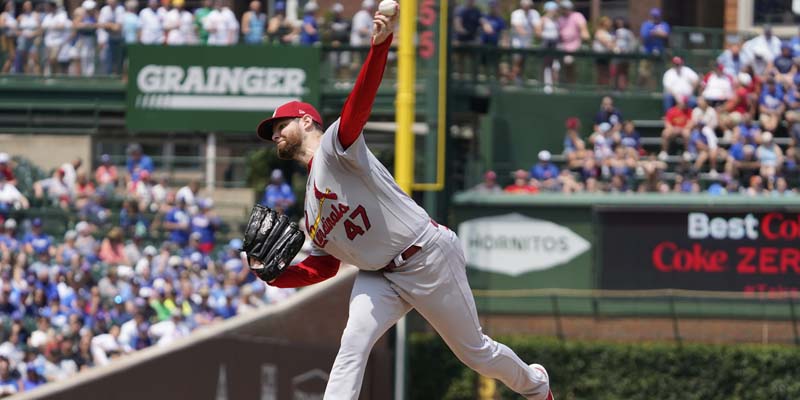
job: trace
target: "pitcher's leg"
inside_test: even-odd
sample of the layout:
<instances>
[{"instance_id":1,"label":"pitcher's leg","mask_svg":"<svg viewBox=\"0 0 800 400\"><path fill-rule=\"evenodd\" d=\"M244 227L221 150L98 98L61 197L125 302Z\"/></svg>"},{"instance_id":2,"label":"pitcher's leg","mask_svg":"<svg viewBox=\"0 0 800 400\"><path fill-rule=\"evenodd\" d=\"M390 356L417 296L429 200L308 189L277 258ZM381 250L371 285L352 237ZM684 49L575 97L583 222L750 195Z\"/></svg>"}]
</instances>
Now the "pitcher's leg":
<instances>
[{"instance_id":1,"label":"pitcher's leg","mask_svg":"<svg viewBox=\"0 0 800 400\"><path fill-rule=\"evenodd\" d=\"M451 238L442 238L434 251L441 251L440 257L431 257L431 261L441 263L437 265L428 265L429 268L436 268L443 274L449 275L444 284L428 296L410 299L413 305L436 330L454 353L464 364L482 375L500 380L511 389L529 399L545 399L549 389L549 379L541 370L531 368L516 355L511 349L483 334L478 318L475 303L467 280L462 250L454 234Z\"/></svg>"},{"instance_id":2,"label":"pitcher's leg","mask_svg":"<svg viewBox=\"0 0 800 400\"><path fill-rule=\"evenodd\" d=\"M333 365L324 396L326 400L358 399L367 361L372 348L379 338L404 315L411 309L410 305L398 295L389 282L380 272L360 271L356 279L351 296L348 321L342 336L340 348Z\"/></svg>"}]
</instances>

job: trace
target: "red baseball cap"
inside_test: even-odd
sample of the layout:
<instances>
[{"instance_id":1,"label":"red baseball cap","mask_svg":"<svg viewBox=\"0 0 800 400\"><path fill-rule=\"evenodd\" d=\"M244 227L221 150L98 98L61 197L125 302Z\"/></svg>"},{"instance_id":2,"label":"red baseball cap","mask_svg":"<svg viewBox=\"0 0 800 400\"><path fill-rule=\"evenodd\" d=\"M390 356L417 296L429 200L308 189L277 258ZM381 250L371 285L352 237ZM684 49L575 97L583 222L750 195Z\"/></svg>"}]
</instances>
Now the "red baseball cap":
<instances>
[{"instance_id":1,"label":"red baseball cap","mask_svg":"<svg viewBox=\"0 0 800 400\"><path fill-rule=\"evenodd\" d=\"M260 122L257 128L257 135L262 139L268 141L272 141L272 129L273 123L277 120L285 118L297 118L309 114L314 122L322 126L322 119L318 111L311 105L307 103L296 101L292 101L282 105L276 109L271 117Z\"/></svg>"}]
</instances>

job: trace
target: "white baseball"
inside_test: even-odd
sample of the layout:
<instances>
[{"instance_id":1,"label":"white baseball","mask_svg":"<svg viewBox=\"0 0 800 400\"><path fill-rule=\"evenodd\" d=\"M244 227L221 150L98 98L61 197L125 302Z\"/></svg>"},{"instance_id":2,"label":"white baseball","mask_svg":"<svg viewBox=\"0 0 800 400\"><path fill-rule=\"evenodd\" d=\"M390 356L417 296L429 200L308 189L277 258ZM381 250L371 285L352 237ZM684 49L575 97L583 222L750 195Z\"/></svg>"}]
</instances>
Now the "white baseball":
<instances>
[{"instance_id":1,"label":"white baseball","mask_svg":"<svg viewBox=\"0 0 800 400\"><path fill-rule=\"evenodd\" d=\"M378 9L381 14L391 17L395 14L398 6L397 2L393 0L382 0L379 4Z\"/></svg>"}]
</instances>

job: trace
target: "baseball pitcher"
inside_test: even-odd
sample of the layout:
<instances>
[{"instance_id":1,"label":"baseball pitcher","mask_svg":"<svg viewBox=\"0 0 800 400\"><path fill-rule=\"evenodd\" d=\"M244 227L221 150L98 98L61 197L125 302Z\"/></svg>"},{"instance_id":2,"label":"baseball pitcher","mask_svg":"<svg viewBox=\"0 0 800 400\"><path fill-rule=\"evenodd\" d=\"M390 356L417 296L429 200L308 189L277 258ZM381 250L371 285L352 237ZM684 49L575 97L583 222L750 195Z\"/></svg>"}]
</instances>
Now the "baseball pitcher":
<instances>
[{"instance_id":1,"label":"baseball pitcher","mask_svg":"<svg viewBox=\"0 0 800 400\"><path fill-rule=\"evenodd\" d=\"M255 207L246 232L243 250L254 273L271 285L279 287L298 287L316 283L336 275L341 261L360 268L351 295L348 320L326 389L324 400L358 399L369 353L377 340L413 307L433 326L460 360L482 375L500 380L513 390L532 400L552 399L548 374L541 365L524 363L511 349L483 334L466 275L463 249L454 232L432 220L427 213L399 188L392 176L368 149L362 131L369 116L385 67L397 14L391 17L376 12L373 21L372 46L338 119L323 131L323 119L313 106L300 102L290 102L277 108L272 116L259 124L257 133L260 138L275 142L279 158L296 160L308 168L303 224L315 247L311 255L297 265L288 265L303 243L303 236L298 226L260 206Z\"/></svg>"}]
</instances>

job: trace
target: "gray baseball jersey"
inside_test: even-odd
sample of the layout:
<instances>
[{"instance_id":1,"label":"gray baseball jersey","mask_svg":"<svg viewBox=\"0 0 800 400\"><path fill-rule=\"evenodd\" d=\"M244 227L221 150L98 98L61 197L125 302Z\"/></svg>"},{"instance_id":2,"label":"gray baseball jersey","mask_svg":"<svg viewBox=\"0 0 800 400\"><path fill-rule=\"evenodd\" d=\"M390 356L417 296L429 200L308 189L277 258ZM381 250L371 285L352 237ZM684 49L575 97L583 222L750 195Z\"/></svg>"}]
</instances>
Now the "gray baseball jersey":
<instances>
[{"instance_id":1,"label":"gray baseball jersey","mask_svg":"<svg viewBox=\"0 0 800 400\"><path fill-rule=\"evenodd\" d=\"M306 188L304 221L307 230L316 248L345 262L367 270L377 270L384 267L399 254L412 245L431 224L427 213L400 189L393 177L371 152L366 144L362 133L348 149L343 149L338 138L339 119L326 130L321 140L321 144L313 157Z\"/></svg>"}]
</instances>

